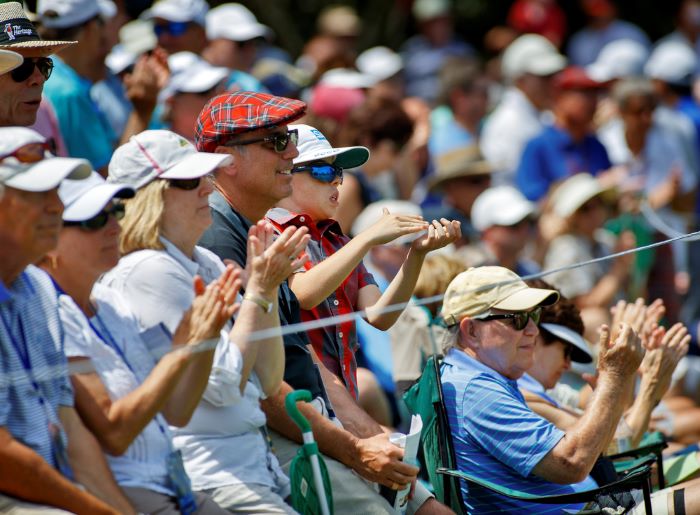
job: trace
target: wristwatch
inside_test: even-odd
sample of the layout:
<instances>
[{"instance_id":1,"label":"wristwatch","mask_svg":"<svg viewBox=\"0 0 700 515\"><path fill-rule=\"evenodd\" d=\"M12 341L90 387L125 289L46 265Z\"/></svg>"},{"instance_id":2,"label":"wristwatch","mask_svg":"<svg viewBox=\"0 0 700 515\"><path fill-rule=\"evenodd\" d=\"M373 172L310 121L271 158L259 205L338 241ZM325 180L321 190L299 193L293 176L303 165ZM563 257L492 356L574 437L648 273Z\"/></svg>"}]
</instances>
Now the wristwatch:
<instances>
[{"instance_id":1,"label":"wristwatch","mask_svg":"<svg viewBox=\"0 0 700 515\"><path fill-rule=\"evenodd\" d=\"M247 300L252 302L258 305L266 314L271 314L273 307L273 302L266 299L262 297L250 294L246 294L243 296L243 300Z\"/></svg>"}]
</instances>

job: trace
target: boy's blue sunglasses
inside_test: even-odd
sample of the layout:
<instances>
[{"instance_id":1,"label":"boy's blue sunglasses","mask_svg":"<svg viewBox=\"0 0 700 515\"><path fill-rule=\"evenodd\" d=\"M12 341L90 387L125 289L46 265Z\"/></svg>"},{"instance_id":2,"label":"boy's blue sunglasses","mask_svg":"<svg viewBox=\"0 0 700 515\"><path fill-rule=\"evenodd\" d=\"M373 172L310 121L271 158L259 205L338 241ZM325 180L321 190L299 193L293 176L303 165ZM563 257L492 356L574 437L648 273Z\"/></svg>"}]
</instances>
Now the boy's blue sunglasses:
<instances>
[{"instance_id":1,"label":"boy's blue sunglasses","mask_svg":"<svg viewBox=\"0 0 700 515\"><path fill-rule=\"evenodd\" d=\"M159 23L154 25L154 30L156 37L160 37L165 34L169 34L173 37L178 37L184 35L188 28L191 22L174 22L170 21L165 23Z\"/></svg>"},{"instance_id":2,"label":"boy's blue sunglasses","mask_svg":"<svg viewBox=\"0 0 700 515\"><path fill-rule=\"evenodd\" d=\"M314 179L326 183L332 183L337 178L341 179L340 180L341 185L343 181L343 168L333 164L323 163L308 163L296 166L292 169L292 173L309 172Z\"/></svg>"}]
</instances>

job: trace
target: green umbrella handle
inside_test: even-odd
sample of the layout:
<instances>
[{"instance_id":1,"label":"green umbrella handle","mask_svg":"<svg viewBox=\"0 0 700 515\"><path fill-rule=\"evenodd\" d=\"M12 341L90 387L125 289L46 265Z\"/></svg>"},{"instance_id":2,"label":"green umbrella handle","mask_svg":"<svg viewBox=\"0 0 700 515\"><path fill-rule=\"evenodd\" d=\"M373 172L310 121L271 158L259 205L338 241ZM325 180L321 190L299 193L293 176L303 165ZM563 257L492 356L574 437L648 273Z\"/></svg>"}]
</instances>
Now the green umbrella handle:
<instances>
[{"instance_id":1,"label":"green umbrella handle","mask_svg":"<svg viewBox=\"0 0 700 515\"><path fill-rule=\"evenodd\" d=\"M296 403L301 401L306 402L311 402L311 393L307 390L297 390L292 392L291 392L286 396L285 403L286 411L303 433L311 432L311 427L308 421L299 410Z\"/></svg>"}]
</instances>

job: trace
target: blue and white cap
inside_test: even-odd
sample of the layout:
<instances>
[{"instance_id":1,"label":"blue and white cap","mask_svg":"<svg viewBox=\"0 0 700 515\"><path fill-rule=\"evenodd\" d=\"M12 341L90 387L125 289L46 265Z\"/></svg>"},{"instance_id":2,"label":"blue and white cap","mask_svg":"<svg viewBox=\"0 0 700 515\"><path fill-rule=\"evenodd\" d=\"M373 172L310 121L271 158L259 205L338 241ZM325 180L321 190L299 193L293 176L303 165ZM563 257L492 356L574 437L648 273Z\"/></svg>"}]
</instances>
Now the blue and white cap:
<instances>
[{"instance_id":1,"label":"blue and white cap","mask_svg":"<svg viewBox=\"0 0 700 515\"><path fill-rule=\"evenodd\" d=\"M298 157L294 159L293 164L296 165L308 162L327 159L335 156L333 163L345 169L350 169L363 165L369 158L369 150L365 147L359 146L334 148L323 134L317 129L311 126L302 124L295 124L287 126L289 130L298 130L298 138L297 147L299 151Z\"/></svg>"}]
</instances>

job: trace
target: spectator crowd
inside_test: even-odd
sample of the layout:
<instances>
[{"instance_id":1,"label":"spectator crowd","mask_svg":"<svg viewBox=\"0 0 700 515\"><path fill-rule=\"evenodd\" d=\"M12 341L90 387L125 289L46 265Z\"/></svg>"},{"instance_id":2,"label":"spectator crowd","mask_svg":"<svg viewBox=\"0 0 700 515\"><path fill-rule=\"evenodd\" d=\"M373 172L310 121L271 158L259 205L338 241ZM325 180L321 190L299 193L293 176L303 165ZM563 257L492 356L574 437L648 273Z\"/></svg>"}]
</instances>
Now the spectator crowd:
<instances>
[{"instance_id":1,"label":"spectator crowd","mask_svg":"<svg viewBox=\"0 0 700 515\"><path fill-rule=\"evenodd\" d=\"M593 490L610 480L599 472L607 455L638 446L656 431L667 439L666 464L682 462L683 475L651 496L654 514L700 514L700 245L686 236L700 228L700 0L680 0L673 32L653 43L641 28L619 18L615 0L578 0L586 26L573 34L557 0L515 0L501 26L488 30L480 53L457 31L450 0L414 0L409 3L417 31L396 50L381 45L357 52L364 21L347 5L330 5L319 12L315 32L295 59L277 45L275 32L240 3L211 6L204 0L155 0L137 19L130 19L125 0L38 0L32 13L21 2L0 2L0 345L0 513L294 514L302 508L292 504L292 461L306 441L284 406L289 392L308 389L312 401L300 404L328 470L335 514L391 514L394 491L412 488L405 514L454 513L390 436L411 424L403 396L421 376L429 356L442 355L441 382L457 468L498 485L542 496ZM461 495L468 513L645 513L641 492L560 506L520 501L462 482Z\"/></svg>"}]
</instances>

